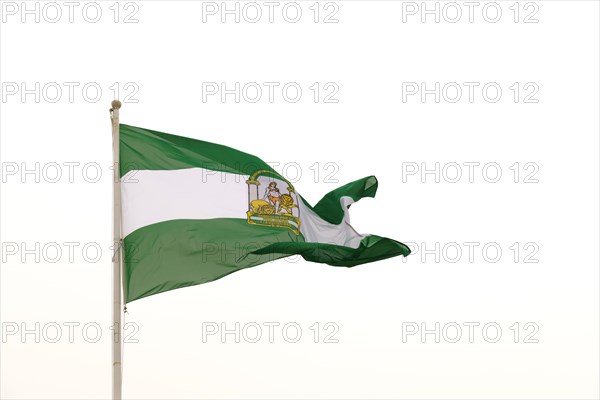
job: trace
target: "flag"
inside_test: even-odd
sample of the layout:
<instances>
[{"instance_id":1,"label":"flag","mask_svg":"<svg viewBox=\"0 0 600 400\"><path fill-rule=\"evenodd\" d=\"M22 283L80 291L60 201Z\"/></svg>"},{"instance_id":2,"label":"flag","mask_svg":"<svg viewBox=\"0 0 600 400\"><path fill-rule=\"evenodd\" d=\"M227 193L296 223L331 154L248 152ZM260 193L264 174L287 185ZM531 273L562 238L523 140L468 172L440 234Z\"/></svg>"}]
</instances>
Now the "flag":
<instances>
[{"instance_id":1,"label":"flag","mask_svg":"<svg viewBox=\"0 0 600 400\"><path fill-rule=\"evenodd\" d=\"M226 146L127 125L119 124L119 152L121 181L122 231L124 254L123 282L126 302L174 289L210 282L242 269L258 265L275 259L298 254L308 261L348 267L410 253L406 245L394 240L373 235L361 235L350 226L348 211L350 205L364 197L374 197L379 183L372 175L332 190L313 207L299 195L294 185L259 158Z\"/></svg>"}]
</instances>

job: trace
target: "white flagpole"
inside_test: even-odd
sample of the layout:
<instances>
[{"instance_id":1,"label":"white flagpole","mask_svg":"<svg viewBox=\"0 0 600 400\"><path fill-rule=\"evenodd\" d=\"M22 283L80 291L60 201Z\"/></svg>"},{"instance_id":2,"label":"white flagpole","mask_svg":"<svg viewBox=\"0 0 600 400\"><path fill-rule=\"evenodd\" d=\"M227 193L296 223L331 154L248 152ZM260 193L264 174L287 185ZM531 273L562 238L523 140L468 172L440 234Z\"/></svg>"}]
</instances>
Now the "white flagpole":
<instances>
[{"instance_id":1,"label":"white flagpole","mask_svg":"<svg viewBox=\"0 0 600 400\"><path fill-rule=\"evenodd\" d=\"M115 251L113 257L113 282L112 286L113 302L112 316L113 318L112 365L112 400L121 400L122 390L122 311L121 283L123 252L121 232L121 198L119 158L119 111L121 107L121 103L118 99L111 102L112 141L113 139L113 242Z\"/></svg>"}]
</instances>

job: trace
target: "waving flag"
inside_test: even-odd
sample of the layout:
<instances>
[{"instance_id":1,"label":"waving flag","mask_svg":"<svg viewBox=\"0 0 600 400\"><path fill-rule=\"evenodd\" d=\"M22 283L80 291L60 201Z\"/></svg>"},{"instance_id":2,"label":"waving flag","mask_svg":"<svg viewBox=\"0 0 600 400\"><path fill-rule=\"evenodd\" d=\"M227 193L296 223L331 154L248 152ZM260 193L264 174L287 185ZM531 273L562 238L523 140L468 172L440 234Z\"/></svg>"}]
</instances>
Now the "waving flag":
<instances>
[{"instance_id":1,"label":"waving flag","mask_svg":"<svg viewBox=\"0 0 600 400\"><path fill-rule=\"evenodd\" d=\"M378 183L375 177L371 176L352 182L329 193L313 207L304 200L290 182L257 157L225 146L126 125L119 124L119 149L121 184L122 219L122 236L124 240L124 289L126 302L174 289L213 281L236 271L290 255L300 254L305 260L347 267L410 253L409 247L397 241L373 235L362 235L356 232L349 223L348 207L363 197L375 197Z\"/></svg>"}]
</instances>

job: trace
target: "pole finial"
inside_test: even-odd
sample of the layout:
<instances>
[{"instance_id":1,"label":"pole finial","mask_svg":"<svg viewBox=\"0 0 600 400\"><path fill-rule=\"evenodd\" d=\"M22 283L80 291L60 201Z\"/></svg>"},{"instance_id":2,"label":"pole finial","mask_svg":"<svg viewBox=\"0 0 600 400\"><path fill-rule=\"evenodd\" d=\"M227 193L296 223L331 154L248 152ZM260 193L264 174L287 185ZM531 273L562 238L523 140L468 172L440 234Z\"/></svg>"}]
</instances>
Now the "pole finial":
<instances>
[{"instance_id":1,"label":"pole finial","mask_svg":"<svg viewBox=\"0 0 600 400\"><path fill-rule=\"evenodd\" d=\"M111 102L111 106L113 110L115 110L120 109L122 104L121 103L119 100L114 100Z\"/></svg>"}]
</instances>

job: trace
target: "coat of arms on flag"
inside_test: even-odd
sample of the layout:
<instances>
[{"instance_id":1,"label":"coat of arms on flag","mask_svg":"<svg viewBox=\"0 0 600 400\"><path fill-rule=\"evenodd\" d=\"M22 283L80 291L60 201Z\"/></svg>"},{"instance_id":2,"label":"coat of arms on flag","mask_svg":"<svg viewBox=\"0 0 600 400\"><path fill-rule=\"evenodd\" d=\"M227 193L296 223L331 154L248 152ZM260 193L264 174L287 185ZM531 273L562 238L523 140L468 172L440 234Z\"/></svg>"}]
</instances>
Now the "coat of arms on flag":
<instances>
[{"instance_id":1,"label":"coat of arms on flag","mask_svg":"<svg viewBox=\"0 0 600 400\"><path fill-rule=\"evenodd\" d=\"M248 223L252 224L286 228L291 229L296 235L300 235L300 210L298 204L298 196L295 191L293 185L288 181L279 176L274 177L272 172L267 170L260 170L253 173L246 182L248 185L248 194L249 208L247 212Z\"/></svg>"}]
</instances>

